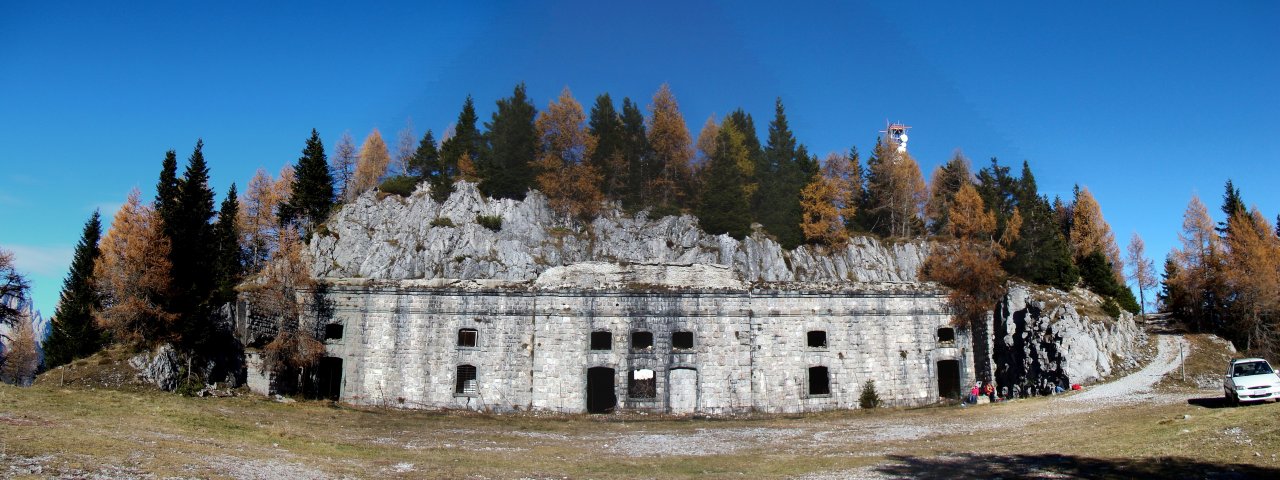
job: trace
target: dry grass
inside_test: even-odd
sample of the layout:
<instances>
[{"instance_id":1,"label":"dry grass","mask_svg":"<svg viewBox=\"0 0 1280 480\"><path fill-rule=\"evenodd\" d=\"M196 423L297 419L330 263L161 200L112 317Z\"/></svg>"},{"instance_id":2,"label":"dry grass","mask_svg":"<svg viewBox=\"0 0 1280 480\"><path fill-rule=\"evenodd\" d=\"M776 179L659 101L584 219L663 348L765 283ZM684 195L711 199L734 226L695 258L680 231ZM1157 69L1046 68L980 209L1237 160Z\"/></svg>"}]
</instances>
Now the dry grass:
<instances>
[{"instance_id":1,"label":"dry grass","mask_svg":"<svg viewBox=\"0 0 1280 480\"><path fill-rule=\"evenodd\" d=\"M190 398L142 389L101 389L87 369L110 376L114 368L91 360L76 368L84 381L61 387L46 374L36 386L23 389L0 385L0 476L140 477L145 475L226 478L649 478L656 477L767 478L788 477L837 478L856 475L904 477L1013 477L1059 475L1066 477L1180 477L1189 473L1279 477L1280 403L1224 409L1216 390L1192 390L1174 381L1152 402L1091 410L1048 397L985 406L829 412L801 415L757 415L750 418L685 420L652 416L513 415L385 410L307 401L286 404L259 397ZM1219 369L1212 342L1192 336L1193 348L1187 373Z\"/></svg>"}]
</instances>

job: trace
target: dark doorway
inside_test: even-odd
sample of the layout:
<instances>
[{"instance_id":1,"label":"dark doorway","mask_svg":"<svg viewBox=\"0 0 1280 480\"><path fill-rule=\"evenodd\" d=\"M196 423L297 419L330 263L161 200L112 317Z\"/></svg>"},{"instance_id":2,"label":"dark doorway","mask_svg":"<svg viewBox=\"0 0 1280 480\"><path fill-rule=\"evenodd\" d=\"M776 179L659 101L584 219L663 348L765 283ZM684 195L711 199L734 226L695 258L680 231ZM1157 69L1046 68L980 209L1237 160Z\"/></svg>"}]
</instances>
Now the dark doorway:
<instances>
[{"instance_id":1,"label":"dark doorway","mask_svg":"<svg viewBox=\"0 0 1280 480\"><path fill-rule=\"evenodd\" d=\"M320 398L332 400L339 400L341 391L343 363L342 358L332 357L323 357L319 364L317 374L317 393Z\"/></svg>"},{"instance_id":2,"label":"dark doorway","mask_svg":"<svg viewBox=\"0 0 1280 480\"><path fill-rule=\"evenodd\" d=\"M824 366L809 367L809 376L808 380L809 386L809 396L825 396L830 394L830 381L828 369Z\"/></svg>"},{"instance_id":3,"label":"dark doorway","mask_svg":"<svg viewBox=\"0 0 1280 480\"><path fill-rule=\"evenodd\" d=\"M960 368L958 360L943 360L937 362L938 388L939 396L945 398L956 399L960 399L961 392L960 379Z\"/></svg>"},{"instance_id":4,"label":"dark doorway","mask_svg":"<svg viewBox=\"0 0 1280 480\"><path fill-rule=\"evenodd\" d=\"M611 413L616 405L616 396L614 383L616 374L614 369L605 367L592 367L587 370L587 413Z\"/></svg>"}]
</instances>

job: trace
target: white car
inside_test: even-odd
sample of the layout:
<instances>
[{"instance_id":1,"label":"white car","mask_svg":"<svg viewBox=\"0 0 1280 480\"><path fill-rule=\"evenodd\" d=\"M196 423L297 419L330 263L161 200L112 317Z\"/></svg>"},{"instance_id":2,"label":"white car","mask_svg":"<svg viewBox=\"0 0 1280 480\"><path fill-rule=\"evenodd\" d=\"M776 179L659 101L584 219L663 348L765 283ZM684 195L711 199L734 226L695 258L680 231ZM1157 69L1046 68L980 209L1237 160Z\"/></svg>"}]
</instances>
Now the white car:
<instances>
[{"instance_id":1,"label":"white car","mask_svg":"<svg viewBox=\"0 0 1280 480\"><path fill-rule=\"evenodd\" d=\"M1265 359L1258 358L1245 358L1231 361L1224 379L1224 394L1228 402L1233 405L1248 401L1280 400L1280 378Z\"/></svg>"}]
</instances>

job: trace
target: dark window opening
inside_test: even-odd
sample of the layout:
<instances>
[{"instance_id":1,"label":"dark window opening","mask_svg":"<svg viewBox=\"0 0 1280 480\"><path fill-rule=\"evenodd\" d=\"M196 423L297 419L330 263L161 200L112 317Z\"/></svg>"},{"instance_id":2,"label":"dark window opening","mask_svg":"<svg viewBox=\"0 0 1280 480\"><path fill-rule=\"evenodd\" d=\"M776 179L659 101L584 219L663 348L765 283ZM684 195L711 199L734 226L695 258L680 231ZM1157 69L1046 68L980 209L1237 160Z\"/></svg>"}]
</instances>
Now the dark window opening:
<instances>
[{"instance_id":1,"label":"dark window opening","mask_svg":"<svg viewBox=\"0 0 1280 480\"><path fill-rule=\"evenodd\" d=\"M638 369L631 372L628 384L628 397L635 399L652 399L656 397L656 381L654 371L649 369Z\"/></svg>"},{"instance_id":2,"label":"dark window opening","mask_svg":"<svg viewBox=\"0 0 1280 480\"><path fill-rule=\"evenodd\" d=\"M330 323L325 325L324 336L325 340L343 339L344 329L343 324L337 323Z\"/></svg>"},{"instance_id":3,"label":"dark window opening","mask_svg":"<svg viewBox=\"0 0 1280 480\"><path fill-rule=\"evenodd\" d=\"M458 331L457 346L462 347L477 347L478 331L475 329L461 329Z\"/></svg>"},{"instance_id":4,"label":"dark window opening","mask_svg":"<svg viewBox=\"0 0 1280 480\"><path fill-rule=\"evenodd\" d=\"M827 336L825 331L809 331L807 334L807 346L811 348L823 348L827 347Z\"/></svg>"},{"instance_id":5,"label":"dark window opening","mask_svg":"<svg viewBox=\"0 0 1280 480\"><path fill-rule=\"evenodd\" d=\"M653 334L650 332L639 331L641 332L633 332L631 338L631 349L634 351L638 351L651 350L653 347Z\"/></svg>"},{"instance_id":6,"label":"dark window opening","mask_svg":"<svg viewBox=\"0 0 1280 480\"><path fill-rule=\"evenodd\" d=\"M591 332L590 341L590 350L612 350L612 336L610 331L595 331Z\"/></svg>"},{"instance_id":7,"label":"dark window opening","mask_svg":"<svg viewBox=\"0 0 1280 480\"><path fill-rule=\"evenodd\" d=\"M953 343L955 340L955 329L947 327L943 327L938 329L937 334L939 343Z\"/></svg>"},{"instance_id":8,"label":"dark window opening","mask_svg":"<svg viewBox=\"0 0 1280 480\"><path fill-rule=\"evenodd\" d=\"M456 394L476 394L478 389L477 380L477 370L475 366L469 365L459 365L457 368L455 391Z\"/></svg>"},{"instance_id":9,"label":"dark window opening","mask_svg":"<svg viewBox=\"0 0 1280 480\"><path fill-rule=\"evenodd\" d=\"M809 368L808 380L809 386L809 396L830 395L830 387L829 376L827 367L821 366Z\"/></svg>"},{"instance_id":10,"label":"dark window opening","mask_svg":"<svg viewBox=\"0 0 1280 480\"><path fill-rule=\"evenodd\" d=\"M607 367L592 367L587 370L587 393L586 397L588 413L608 413L614 411L617 401L614 387L615 379L615 370Z\"/></svg>"},{"instance_id":11,"label":"dark window opening","mask_svg":"<svg viewBox=\"0 0 1280 480\"><path fill-rule=\"evenodd\" d=\"M678 350L689 350L694 348L694 337L693 332L683 331L679 331L672 334L672 348Z\"/></svg>"}]
</instances>

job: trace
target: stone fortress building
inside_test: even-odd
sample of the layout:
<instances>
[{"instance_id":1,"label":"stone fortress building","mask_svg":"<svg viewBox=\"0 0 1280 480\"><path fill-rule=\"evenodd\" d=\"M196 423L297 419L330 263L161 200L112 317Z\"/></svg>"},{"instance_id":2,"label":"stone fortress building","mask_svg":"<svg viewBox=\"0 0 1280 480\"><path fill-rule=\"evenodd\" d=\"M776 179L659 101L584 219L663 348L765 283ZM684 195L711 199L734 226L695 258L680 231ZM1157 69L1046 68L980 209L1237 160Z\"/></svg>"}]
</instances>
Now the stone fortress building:
<instances>
[{"instance_id":1,"label":"stone fortress building","mask_svg":"<svg viewBox=\"0 0 1280 480\"><path fill-rule=\"evenodd\" d=\"M720 414L750 411L791 412L856 408L865 383L871 379L882 401L895 405L920 405L959 395L961 385L974 379L969 335L952 327L942 295L889 288L839 291L811 291L745 288L698 291L658 284L632 290L557 288L539 284L521 289L428 286L406 282L364 284L336 282L328 292L335 309L327 340L330 394L348 402L415 407L510 411L607 412L615 410ZM649 270L703 270L703 274L729 275L731 271L700 266L649 266ZM599 265L575 265L564 270L582 270Z\"/></svg>"},{"instance_id":2,"label":"stone fortress building","mask_svg":"<svg viewBox=\"0 0 1280 480\"><path fill-rule=\"evenodd\" d=\"M649 217L609 211L583 226L556 217L537 191L522 201L485 199L472 184L461 182L446 202L432 201L423 185L409 198L368 193L341 208L313 237L309 246L311 271L323 287L327 314L317 322L328 352L312 376L324 394L344 402L411 408L459 408L489 411L537 410L563 412L641 411L675 413L797 412L855 408L866 384L872 380L880 399L887 405L922 405L960 396L964 385L998 375L1011 385L1032 383L1066 371L1080 379L1110 374L1112 360L1133 349L1133 336L1111 335L1119 329L1093 324L1064 302L1040 315L1045 306L1024 294L982 329L1002 336L981 335L976 343L969 329L954 327L942 289L917 277L929 247L923 242L886 243L859 237L840 250L802 246L788 252L759 231L741 240L703 233L692 216ZM249 384L262 392L272 388L251 351ZM255 329L251 305L236 312L239 328ZM481 216L502 218L501 228L489 229L476 220ZM1130 318L1124 332L1136 331Z\"/></svg>"}]
</instances>

